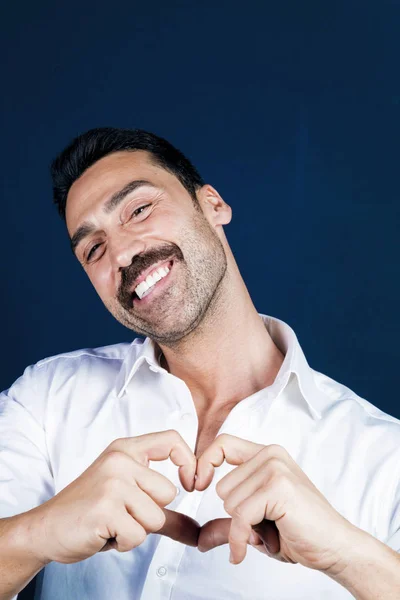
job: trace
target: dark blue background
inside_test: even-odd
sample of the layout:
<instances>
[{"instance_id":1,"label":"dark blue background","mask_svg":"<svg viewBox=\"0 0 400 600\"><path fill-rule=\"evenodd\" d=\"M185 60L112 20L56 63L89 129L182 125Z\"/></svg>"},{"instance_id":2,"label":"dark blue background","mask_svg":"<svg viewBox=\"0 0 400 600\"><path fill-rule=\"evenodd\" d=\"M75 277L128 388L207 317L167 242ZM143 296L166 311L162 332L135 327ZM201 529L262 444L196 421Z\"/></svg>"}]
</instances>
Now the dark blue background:
<instances>
[{"instance_id":1,"label":"dark blue background","mask_svg":"<svg viewBox=\"0 0 400 600\"><path fill-rule=\"evenodd\" d=\"M400 4L392 0L241 2L224 1L82 2L40 1L3 4L1 20L2 116L1 320L2 358L0 368L0 389L8 387L28 365L44 357L74 349L131 340L134 334L117 323L104 307L69 248L65 227L52 204L48 165L55 154L76 135L94 126L142 127L167 138L191 158L202 174L233 208L233 221L225 230L258 311L284 319L294 328L311 366L346 385L387 412L400 417L397 387L399 351L399 192L400 100L399 57Z\"/></svg>"}]
</instances>

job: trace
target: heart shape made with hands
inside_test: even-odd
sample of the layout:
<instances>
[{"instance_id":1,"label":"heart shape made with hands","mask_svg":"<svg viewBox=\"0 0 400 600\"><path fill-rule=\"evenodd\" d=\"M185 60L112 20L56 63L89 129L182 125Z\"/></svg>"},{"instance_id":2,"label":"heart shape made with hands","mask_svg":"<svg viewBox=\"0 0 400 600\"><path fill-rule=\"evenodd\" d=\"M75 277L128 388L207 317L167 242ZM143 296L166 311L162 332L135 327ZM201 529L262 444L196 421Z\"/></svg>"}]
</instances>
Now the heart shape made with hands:
<instances>
[{"instance_id":1,"label":"heart shape made with hands","mask_svg":"<svg viewBox=\"0 0 400 600\"><path fill-rule=\"evenodd\" d=\"M229 543L231 550L231 561L237 563L242 561L246 553L246 544L250 544L263 553L270 555L278 554L280 550L279 532L274 521L265 519L263 514L259 514L259 522L250 525L242 524L240 532L231 530L237 527L236 519L234 524L232 518L219 518L210 520L202 526L193 519L179 512L164 508L166 519L164 526L157 533L165 535L184 544L196 547L201 551L205 552L221 545ZM212 481L216 467L222 466L223 462L239 467L231 472L218 482L216 489L219 496L225 501L231 496L230 503L232 507L248 500L254 493L254 484L249 483L249 475L256 471L257 463L250 465L249 461L257 455L265 446L227 434L221 434L212 443L196 461L195 471L176 456L172 458L174 463L179 465L179 474L183 487L189 492L194 490L203 491L208 488ZM232 541L237 537L242 539L237 542Z\"/></svg>"},{"instance_id":2,"label":"heart shape made with hands","mask_svg":"<svg viewBox=\"0 0 400 600\"><path fill-rule=\"evenodd\" d=\"M334 508L282 445L276 444L262 445L231 435L221 433L197 459L190 448L177 431L169 430L136 437L117 440L112 449L129 450L133 463L136 484L158 504L166 516L162 529L157 528L158 520L144 517L142 509L141 519L148 522L147 531L159 533L186 544L197 547L204 552L220 545L228 543L231 551L230 561L235 564L242 562L246 555L248 544L282 562L299 563L309 568L336 573L344 550L364 542L364 532L356 527ZM214 519L201 526L193 519L181 513L166 508L176 496L176 488L167 477L148 468L151 460L165 460L169 458L179 469L179 477L186 491L203 491L209 487L214 475L214 470L225 462L236 467L218 481L215 488L217 494L223 501L225 510L231 518ZM147 504L150 513L152 506Z\"/></svg>"}]
</instances>

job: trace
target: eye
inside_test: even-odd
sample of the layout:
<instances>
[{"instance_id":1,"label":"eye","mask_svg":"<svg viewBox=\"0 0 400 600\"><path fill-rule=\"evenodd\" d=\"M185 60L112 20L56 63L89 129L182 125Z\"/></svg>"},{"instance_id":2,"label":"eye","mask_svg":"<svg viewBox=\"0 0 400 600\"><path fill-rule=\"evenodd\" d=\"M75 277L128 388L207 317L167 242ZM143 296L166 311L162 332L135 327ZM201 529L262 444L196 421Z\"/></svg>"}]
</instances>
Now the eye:
<instances>
[{"instance_id":1,"label":"eye","mask_svg":"<svg viewBox=\"0 0 400 600\"><path fill-rule=\"evenodd\" d=\"M147 205L142 205L135 209L131 214L130 218L133 218L143 213L151 204L145 204ZM100 243L93 245L88 254L86 258L86 263L87 261L88 263L95 253L98 247L99 247L103 244Z\"/></svg>"},{"instance_id":2,"label":"eye","mask_svg":"<svg viewBox=\"0 0 400 600\"><path fill-rule=\"evenodd\" d=\"M142 214L143 211L150 206L152 205L150 204L146 204L148 205L142 205L135 209L131 214L131 218L134 217L138 216L138 215Z\"/></svg>"},{"instance_id":3,"label":"eye","mask_svg":"<svg viewBox=\"0 0 400 600\"><path fill-rule=\"evenodd\" d=\"M102 244L95 244L90 250L87 256L87 263L93 255L96 250Z\"/></svg>"}]
</instances>

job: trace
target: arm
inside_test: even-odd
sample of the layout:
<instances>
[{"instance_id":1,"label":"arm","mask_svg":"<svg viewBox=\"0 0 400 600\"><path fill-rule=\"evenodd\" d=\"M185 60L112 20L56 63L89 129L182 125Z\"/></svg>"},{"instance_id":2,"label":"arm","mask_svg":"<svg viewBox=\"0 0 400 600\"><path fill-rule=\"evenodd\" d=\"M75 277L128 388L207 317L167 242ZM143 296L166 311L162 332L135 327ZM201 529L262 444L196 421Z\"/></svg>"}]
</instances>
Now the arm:
<instances>
[{"instance_id":1,"label":"arm","mask_svg":"<svg viewBox=\"0 0 400 600\"><path fill-rule=\"evenodd\" d=\"M364 531L358 529L358 538L354 540L352 548L339 564L330 571L325 573L348 590L358 600L397 600L400 596L400 555L389 547Z\"/></svg>"},{"instance_id":2,"label":"arm","mask_svg":"<svg viewBox=\"0 0 400 600\"><path fill-rule=\"evenodd\" d=\"M0 600L12 600L33 578L47 563L40 560L31 550L32 546L29 542L30 526L30 515L32 511L29 511L16 516L0 519Z\"/></svg>"},{"instance_id":3,"label":"arm","mask_svg":"<svg viewBox=\"0 0 400 600\"><path fill-rule=\"evenodd\" d=\"M45 565L32 554L33 545L28 542L31 536L33 517L36 513L35 507L41 504L54 494L52 473L46 446L45 434L43 425L45 401L48 395L45 374L43 370L31 366L26 368L23 375L17 379L11 387L0 394L0 600L11 600L22 590Z\"/></svg>"},{"instance_id":4,"label":"arm","mask_svg":"<svg viewBox=\"0 0 400 600\"><path fill-rule=\"evenodd\" d=\"M150 460L165 460L169 458L178 466L181 483L187 491L193 489L196 464L195 457L187 444L176 431L168 430L135 437L115 439L86 470L50 500L24 513L0 520L0 600L14 600L14 596L46 565L53 561L66 564L82 561L99 552L116 549L120 552L125 552L139 546L150 533L157 533L196 547L199 533L199 524L188 516L164 508L176 497L177 490L174 484L165 477L148 467Z\"/></svg>"},{"instance_id":5,"label":"arm","mask_svg":"<svg viewBox=\"0 0 400 600\"><path fill-rule=\"evenodd\" d=\"M231 548L232 562L237 565L245 557L247 544L272 557L285 562L298 563L326 574L353 594L357 600L395 600L400 598L400 555L390 547L351 523L336 511L308 478L283 447L275 445L263 446L222 433L198 460L196 489L203 490L209 485L214 473L214 469L225 461L238 466L220 480L216 486L217 493L224 502L224 508L233 519L216 519L203 525L198 543L199 550L204 551L228 542ZM390 543L397 549L400 529L395 529L397 522L395 509L392 520Z\"/></svg>"}]
</instances>

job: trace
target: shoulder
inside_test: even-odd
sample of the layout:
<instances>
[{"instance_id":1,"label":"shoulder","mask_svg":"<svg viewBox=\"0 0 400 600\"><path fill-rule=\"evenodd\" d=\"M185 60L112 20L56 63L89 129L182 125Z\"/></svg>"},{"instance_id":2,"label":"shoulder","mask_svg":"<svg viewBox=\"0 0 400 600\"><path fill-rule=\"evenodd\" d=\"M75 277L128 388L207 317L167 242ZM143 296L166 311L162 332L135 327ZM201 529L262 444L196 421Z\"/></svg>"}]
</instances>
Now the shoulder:
<instances>
[{"instance_id":1,"label":"shoulder","mask_svg":"<svg viewBox=\"0 0 400 600\"><path fill-rule=\"evenodd\" d=\"M139 344L142 341L136 338L132 343L124 342L93 348L83 348L72 351L62 353L44 358L40 360L32 366L36 369L49 368L57 368L70 365L76 367L83 362L88 361L94 363L103 363L109 361L123 361L129 348Z\"/></svg>"},{"instance_id":2,"label":"shoulder","mask_svg":"<svg viewBox=\"0 0 400 600\"><path fill-rule=\"evenodd\" d=\"M356 463L362 461L365 469L370 471L375 469L382 474L384 464L388 477L393 480L394 472L398 481L400 474L400 419L388 414L366 399L360 396L356 392L325 375L314 371L314 381L320 391L319 397L321 418L316 426L317 430L328 444L334 446L337 454L343 453L342 458L344 463L350 464L352 458L358 457Z\"/></svg>"},{"instance_id":3,"label":"shoulder","mask_svg":"<svg viewBox=\"0 0 400 600\"><path fill-rule=\"evenodd\" d=\"M388 414L366 399L360 396L350 388L319 372L312 370L315 385L321 394L320 396L321 402L319 406L323 417L328 418L334 417L340 419L352 416L356 421L360 420L371 425L378 426L380 422L385 425L393 425L395 429L400 428L400 419Z\"/></svg>"},{"instance_id":4,"label":"shoulder","mask_svg":"<svg viewBox=\"0 0 400 600\"><path fill-rule=\"evenodd\" d=\"M59 398L67 397L73 390L82 389L82 384L85 390L96 388L105 390L112 385L127 355L137 354L143 342L142 338L135 338L132 343L124 342L93 348L84 348L62 353L44 358L26 367L23 372L8 389L4 390L0 395L0 402L14 401L35 412L43 413L49 398L55 395Z\"/></svg>"},{"instance_id":5,"label":"shoulder","mask_svg":"<svg viewBox=\"0 0 400 600\"><path fill-rule=\"evenodd\" d=\"M306 442L311 474L318 487L336 509L354 524L386 543L390 538L393 547L398 544L398 539L393 537L400 526L400 420L384 411L346 386L323 374L313 371L313 380L317 388L313 397L319 404L320 419L314 421L313 435L309 436Z\"/></svg>"}]
</instances>

